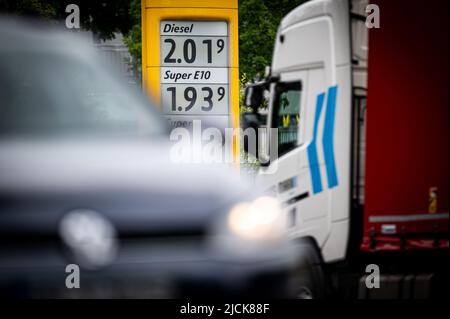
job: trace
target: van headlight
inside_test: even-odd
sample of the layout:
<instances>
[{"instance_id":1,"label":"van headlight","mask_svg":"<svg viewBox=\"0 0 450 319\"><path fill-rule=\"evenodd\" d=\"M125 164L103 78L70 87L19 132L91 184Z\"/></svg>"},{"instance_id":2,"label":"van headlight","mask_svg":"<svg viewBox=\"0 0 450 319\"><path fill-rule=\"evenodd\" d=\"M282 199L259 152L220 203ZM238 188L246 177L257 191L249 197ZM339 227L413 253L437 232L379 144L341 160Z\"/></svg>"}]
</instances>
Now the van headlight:
<instances>
[{"instance_id":1,"label":"van headlight","mask_svg":"<svg viewBox=\"0 0 450 319\"><path fill-rule=\"evenodd\" d=\"M248 240L277 240L281 238L283 233L281 210L278 200L272 197L266 196L261 196L250 202L242 202L235 205L230 209L227 218L227 224L230 232L237 237Z\"/></svg>"}]
</instances>

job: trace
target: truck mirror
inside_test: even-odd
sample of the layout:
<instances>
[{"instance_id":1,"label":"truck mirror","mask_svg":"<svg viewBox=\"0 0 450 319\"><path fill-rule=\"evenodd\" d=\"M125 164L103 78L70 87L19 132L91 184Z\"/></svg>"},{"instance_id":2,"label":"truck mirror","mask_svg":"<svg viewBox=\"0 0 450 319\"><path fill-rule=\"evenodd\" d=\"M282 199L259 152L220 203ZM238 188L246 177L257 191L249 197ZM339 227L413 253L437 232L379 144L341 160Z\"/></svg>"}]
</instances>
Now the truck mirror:
<instances>
[{"instance_id":1,"label":"truck mirror","mask_svg":"<svg viewBox=\"0 0 450 319\"><path fill-rule=\"evenodd\" d=\"M263 100L263 88L260 86L251 85L246 88L245 93L245 97L244 101L246 106L250 107L256 112L259 106L262 104Z\"/></svg>"},{"instance_id":2,"label":"truck mirror","mask_svg":"<svg viewBox=\"0 0 450 319\"><path fill-rule=\"evenodd\" d=\"M247 128L251 130L251 134L244 134L243 139L243 147L245 152L250 154L256 158L258 158L258 146L259 148L258 142L259 138L258 137L258 128L260 127L261 123L259 116L259 114L255 113L244 113L242 116L241 123L242 129L246 132Z\"/></svg>"}]
</instances>

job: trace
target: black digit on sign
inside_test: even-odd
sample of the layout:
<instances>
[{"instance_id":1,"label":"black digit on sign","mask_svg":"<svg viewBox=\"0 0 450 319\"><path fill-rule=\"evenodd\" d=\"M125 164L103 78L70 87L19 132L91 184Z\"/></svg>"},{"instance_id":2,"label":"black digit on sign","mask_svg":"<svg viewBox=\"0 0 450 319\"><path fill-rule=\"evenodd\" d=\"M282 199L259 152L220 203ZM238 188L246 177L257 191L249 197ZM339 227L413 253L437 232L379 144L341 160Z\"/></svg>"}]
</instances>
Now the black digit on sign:
<instances>
[{"instance_id":1,"label":"black digit on sign","mask_svg":"<svg viewBox=\"0 0 450 319\"><path fill-rule=\"evenodd\" d=\"M218 94L219 96L218 101L220 101L224 98L225 94L225 88L223 87L219 87L218 90Z\"/></svg>"},{"instance_id":2,"label":"black digit on sign","mask_svg":"<svg viewBox=\"0 0 450 319\"><path fill-rule=\"evenodd\" d=\"M186 107L185 111L189 111L194 105L196 101L197 97L197 93L194 87L187 87L184 92L184 97L189 103L190 104ZM191 94L188 93L191 92Z\"/></svg>"},{"instance_id":3,"label":"black digit on sign","mask_svg":"<svg viewBox=\"0 0 450 319\"><path fill-rule=\"evenodd\" d=\"M175 58L171 58L175 50L176 45L174 40L172 39L165 39L164 42L166 43L170 43L171 45L171 47L168 54L167 55L164 59L164 62L167 63L175 63L176 61L176 59Z\"/></svg>"},{"instance_id":4,"label":"black digit on sign","mask_svg":"<svg viewBox=\"0 0 450 319\"><path fill-rule=\"evenodd\" d=\"M172 111L176 111L176 88L174 87L168 87L167 90L169 92L171 92L171 107Z\"/></svg>"},{"instance_id":5,"label":"black digit on sign","mask_svg":"<svg viewBox=\"0 0 450 319\"><path fill-rule=\"evenodd\" d=\"M202 44L203 43L207 45L207 63L212 63L212 41L210 40L203 40Z\"/></svg>"},{"instance_id":6,"label":"black digit on sign","mask_svg":"<svg viewBox=\"0 0 450 319\"><path fill-rule=\"evenodd\" d=\"M204 101L208 103L208 106L203 106L201 107L203 111L211 111L213 107L212 96L213 96L213 92L211 88L209 87L204 87L201 89L203 92L207 92L208 95L204 97Z\"/></svg>"},{"instance_id":7,"label":"black digit on sign","mask_svg":"<svg viewBox=\"0 0 450 319\"><path fill-rule=\"evenodd\" d=\"M216 52L219 53L224 49L225 44L223 39L218 39L217 42L217 47L220 49Z\"/></svg>"},{"instance_id":8,"label":"black digit on sign","mask_svg":"<svg viewBox=\"0 0 450 319\"><path fill-rule=\"evenodd\" d=\"M184 58L187 63L192 63L195 61L196 55L196 46L194 40L190 39L188 39L184 42L183 51Z\"/></svg>"}]
</instances>

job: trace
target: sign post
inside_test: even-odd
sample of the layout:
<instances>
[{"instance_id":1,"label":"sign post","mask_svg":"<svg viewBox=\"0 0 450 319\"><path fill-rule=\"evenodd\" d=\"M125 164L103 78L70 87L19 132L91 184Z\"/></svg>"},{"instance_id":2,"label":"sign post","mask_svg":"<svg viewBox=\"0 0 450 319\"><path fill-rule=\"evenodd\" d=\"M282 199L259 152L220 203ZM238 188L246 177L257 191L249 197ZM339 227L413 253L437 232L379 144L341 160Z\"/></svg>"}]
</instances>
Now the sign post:
<instances>
[{"instance_id":1,"label":"sign post","mask_svg":"<svg viewBox=\"0 0 450 319\"><path fill-rule=\"evenodd\" d=\"M219 0L215 1L199 0L142 0L142 70L144 87L156 103L159 104L171 127L190 127L194 120L203 120L210 125L222 128L239 128L239 88L238 65L238 13L237 0ZM239 155L239 134L233 134L232 148L235 161Z\"/></svg>"}]
</instances>

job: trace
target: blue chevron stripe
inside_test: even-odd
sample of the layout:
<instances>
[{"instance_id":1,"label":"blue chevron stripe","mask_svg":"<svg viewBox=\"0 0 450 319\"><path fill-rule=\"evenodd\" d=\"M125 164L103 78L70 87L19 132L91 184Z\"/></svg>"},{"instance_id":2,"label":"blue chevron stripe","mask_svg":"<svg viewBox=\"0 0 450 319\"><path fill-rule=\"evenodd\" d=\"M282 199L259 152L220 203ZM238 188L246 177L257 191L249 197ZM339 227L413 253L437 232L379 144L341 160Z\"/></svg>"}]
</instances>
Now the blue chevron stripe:
<instances>
[{"instance_id":1,"label":"blue chevron stripe","mask_svg":"<svg viewBox=\"0 0 450 319\"><path fill-rule=\"evenodd\" d=\"M321 112L322 111L325 94L326 93L322 93L317 96L315 113L313 133L313 138L310 144L308 145L307 150L308 157L310 169L311 178L312 182L313 194L322 192L322 187L320 170L317 152L316 139L317 137L318 125Z\"/></svg>"},{"instance_id":2,"label":"blue chevron stripe","mask_svg":"<svg viewBox=\"0 0 450 319\"><path fill-rule=\"evenodd\" d=\"M336 170L334 152L334 144L333 142L334 132L335 112L336 104L337 86L333 86L328 89L327 103L325 116L324 129L323 139L322 141L327 174L328 186L330 189L338 185L338 182Z\"/></svg>"}]
</instances>

